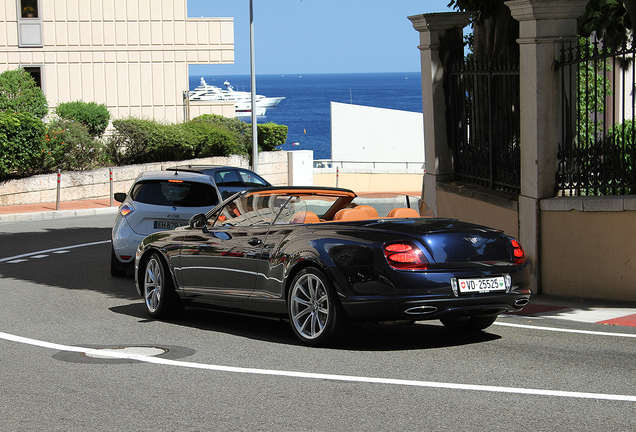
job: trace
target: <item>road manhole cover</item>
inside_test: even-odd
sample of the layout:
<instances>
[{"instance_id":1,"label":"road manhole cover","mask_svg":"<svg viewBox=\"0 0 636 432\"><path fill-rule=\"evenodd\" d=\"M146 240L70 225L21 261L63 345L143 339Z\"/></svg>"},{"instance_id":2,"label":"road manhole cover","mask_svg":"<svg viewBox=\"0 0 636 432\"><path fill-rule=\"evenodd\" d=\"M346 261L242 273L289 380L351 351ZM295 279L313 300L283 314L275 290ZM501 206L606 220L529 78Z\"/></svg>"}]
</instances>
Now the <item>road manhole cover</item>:
<instances>
[{"instance_id":1,"label":"road manhole cover","mask_svg":"<svg viewBox=\"0 0 636 432\"><path fill-rule=\"evenodd\" d=\"M190 356L194 354L195 350L189 348L178 346L165 346L159 347L150 345L146 346L107 346L83 345L83 351L62 351L53 355L54 359L75 363L98 364L112 364L135 363L140 361L139 357L156 357L168 360L175 360Z\"/></svg>"},{"instance_id":2,"label":"road manhole cover","mask_svg":"<svg viewBox=\"0 0 636 432\"><path fill-rule=\"evenodd\" d=\"M154 347L134 346L128 347L105 348L95 349L83 353L84 356L96 359L108 359L125 358L124 356L130 355L147 356L158 356L167 353L168 349Z\"/></svg>"}]
</instances>

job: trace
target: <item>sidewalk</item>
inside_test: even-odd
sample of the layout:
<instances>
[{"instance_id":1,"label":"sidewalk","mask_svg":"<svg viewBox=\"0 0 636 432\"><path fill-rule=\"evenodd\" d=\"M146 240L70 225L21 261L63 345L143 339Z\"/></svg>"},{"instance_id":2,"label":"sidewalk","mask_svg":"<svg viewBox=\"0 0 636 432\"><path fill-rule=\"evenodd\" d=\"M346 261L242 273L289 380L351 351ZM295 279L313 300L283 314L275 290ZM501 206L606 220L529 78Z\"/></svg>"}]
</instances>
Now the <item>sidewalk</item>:
<instances>
[{"instance_id":1,"label":"sidewalk","mask_svg":"<svg viewBox=\"0 0 636 432\"><path fill-rule=\"evenodd\" d=\"M67 201L60 202L59 210L56 210L56 203L29 204L9 206L0 206L0 223L47 219L87 215L106 214L110 213L115 214L117 210L119 203L113 200L112 208L110 199L97 199L95 200L89 200Z\"/></svg>"},{"instance_id":2,"label":"sidewalk","mask_svg":"<svg viewBox=\"0 0 636 432\"><path fill-rule=\"evenodd\" d=\"M534 317L548 317L583 322L632 327L636 327L636 302L625 302L542 295L536 295L531 297L531 302L522 311L506 314ZM60 202L60 210L56 210L56 202L49 203L9 206L0 206L0 223L5 223L23 221L103 214L110 214L115 215L119 204L115 200L112 207L109 199L69 201Z\"/></svg>"}]
</instances>

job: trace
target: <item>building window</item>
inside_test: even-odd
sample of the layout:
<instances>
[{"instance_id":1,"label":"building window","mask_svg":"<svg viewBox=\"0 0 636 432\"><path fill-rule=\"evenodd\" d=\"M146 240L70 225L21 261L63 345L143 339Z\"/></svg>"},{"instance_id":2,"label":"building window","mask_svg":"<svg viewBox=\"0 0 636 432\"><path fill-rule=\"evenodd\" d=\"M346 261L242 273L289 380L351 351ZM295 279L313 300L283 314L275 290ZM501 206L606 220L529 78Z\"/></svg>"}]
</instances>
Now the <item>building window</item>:
<instances>
[{"instance_id":1,"label":"building window","mask_svg":"<svg viewBox=\"0 0 636 432\"><path fill-rule=\"evenodd\" d=\"M21 18L38 18L38 0L20 0Z\"/></svg>"},{"instance_id":2,"label":"building window","mask_svg":"<svg viewBox=\"0 0 636 432\"><path fill-rule=\"evenodd\" d=\"M27 66L22 66L24 70L30 74L34 79L37 85L42 89L43 89L42 82L42 72L41 74L42 67L40 66L36 66L31 65Z\"/></svg>"}]
</instances>

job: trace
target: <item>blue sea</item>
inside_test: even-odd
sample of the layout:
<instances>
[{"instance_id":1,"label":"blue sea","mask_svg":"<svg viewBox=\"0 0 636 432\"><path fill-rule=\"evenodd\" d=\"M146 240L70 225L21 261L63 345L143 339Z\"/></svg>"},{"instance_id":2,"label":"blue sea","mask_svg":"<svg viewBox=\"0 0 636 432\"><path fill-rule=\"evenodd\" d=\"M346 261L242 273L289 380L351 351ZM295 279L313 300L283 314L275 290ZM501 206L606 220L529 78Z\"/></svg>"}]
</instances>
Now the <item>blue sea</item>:
<instances>
[{"instance_id":1,"label":"blue sea","mask_svg":"<svg viewBox=\"0 0 636 432\"><path fill-rule=\"evenodd\" d=\"M314 150L314 159L331 159L330 102L351 103L357 105L417 112L422 112L421 74L417 72L404 73L313 74L303 75L256 75L256 94L273 97L282 96L287 97L275 107L267 109L266 116L256 118L259 124L271 122L288 126L287 143L280 147L284 150ZM229 81L235 90L250 91L250 75L216 76L203 76L208 84L224 88L223 81ZM201 76L190 75L190 91L199 85ZM251 122L251 117L245 117L245 121Z\"/></svg>"}]
</instances>

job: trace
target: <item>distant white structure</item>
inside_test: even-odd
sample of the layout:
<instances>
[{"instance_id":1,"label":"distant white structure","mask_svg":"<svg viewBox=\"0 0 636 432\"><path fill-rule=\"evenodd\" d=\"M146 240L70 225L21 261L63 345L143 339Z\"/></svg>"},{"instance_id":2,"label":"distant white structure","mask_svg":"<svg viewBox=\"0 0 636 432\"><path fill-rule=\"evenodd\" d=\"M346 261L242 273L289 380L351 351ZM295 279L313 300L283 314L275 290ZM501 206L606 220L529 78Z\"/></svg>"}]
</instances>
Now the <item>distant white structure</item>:
<instances>
[{"instance_id":1,"label":"distant white structure","mask_svg":"<svg viewBox=\"0 0 636 432\"><path fill-rule=\"evenodd\" d=\"M422 113L411 112L331 102L331 161L323 163L350 169L358 168L380 170L417 170L422 171L424 167L424 140L423 117Z\"/></svg>"}]
</instances>

